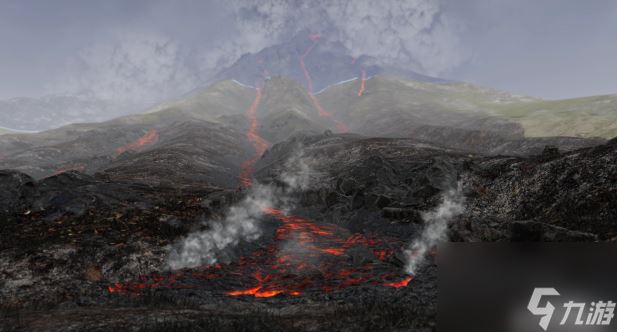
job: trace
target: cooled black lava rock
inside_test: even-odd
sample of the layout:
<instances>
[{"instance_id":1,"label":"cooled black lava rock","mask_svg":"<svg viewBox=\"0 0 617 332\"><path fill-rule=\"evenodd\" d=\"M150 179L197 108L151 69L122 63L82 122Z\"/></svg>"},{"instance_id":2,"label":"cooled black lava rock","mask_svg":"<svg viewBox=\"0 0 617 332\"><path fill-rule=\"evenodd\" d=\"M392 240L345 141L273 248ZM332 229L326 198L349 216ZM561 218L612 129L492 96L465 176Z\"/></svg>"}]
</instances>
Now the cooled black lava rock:
<instances>
[{"instance_id":1,"label":"cooled black lava rock","mask_svg":"<svg viewBox=\"0 0 617 332\"><path fill-rule=\"evenodd\" d=\"M597 236L593 234L576 231L572 231L565 228L534 221L518 221L510 224L510 231L509 238L511 241L522 242L593 242L597 240Z\"/></svg>"},{"instance_id":2,"label":"cooled black lava rock","mask_svg":"<svg viewBox=\"0 0 617 332\"><path fill-rule=\"evenodd\" d=\"M33 179L25 174L15 171L0 171L0 216L7 216L21 212L27 212L27 209L31 202L35 191Z\"/></svg>"},{"instance_id":3,"label":"cooled black lava rock","mask_svg":"<svg viewBox=\"0 0 617 332\"><path fill-rule=\"evenodd\" d=\"M378 326L393 317L413 317L399 329L432 330L436 309L436 268L430 263L406 288L394 289L368 284L329 292L313 291L298 297L284 295L268 299L232 298L223 293L232 286L217 278L207 287L190 288L201 283L191 280L205 271L188 269L182 272L186 288L157 289L135 298L110 293L108 288L121 281L136 280L145 275L163 274L169 246L192 230L205 226L201 222L219 218L230 205L241 199L246 192L233 189L225 190L190 181L199 177L217 176L225 183L231 182L232 172L223 166L234 161L226 158L202 159L202 149L184 145L193 138L208 141L199 131L201 127L177 124L178 141L161 141L150 149L123 156L112 162L113 166L96 175L68 172L37 181L22 173L11 171L0 171L0 304L27 310L45 304L55 311L38 310L26 323L28 328L49 320L69 322L83 330L97 327L94 322L104 322L104 330L125 322L118 313L119 306L137 318L136 310L180 322L217 313L220 318L262 308L267 311L285 307L285 313L293 322L307 319L317 328L331 326L324 318L333 304L350 305L359 314L352 317L371 316ZM340 227L347 233L373 234L389 239L387 249L396 253L381 264L403 268L403 249L424 230L423 213L435 209L443 200L443 192L463 184L464 212L451 220L447 236L453 241L603 241L617 237L617 145L609 144L542 157L474 156L411 139L333 135L301 135L271 147L256 166L256 176L263 183L280 184L285 162L301 148L309 170L307 187L289 199L297 203L293 212ZM345 253L352 265L375 261L375 253L360 245ZM230 260L269 242L276 232L257 241L241 244ZM235 276L233 286L248 286L240 281L251 276ZM215 175L206 174L211 160L216 161ZM178 309L184 306L192 313L181 316ZM213 134L227 145L222 132ZM197 177L180 170L197 170ZM345 325L354 328L362 318Z\"/></svg>"}]
</instances>

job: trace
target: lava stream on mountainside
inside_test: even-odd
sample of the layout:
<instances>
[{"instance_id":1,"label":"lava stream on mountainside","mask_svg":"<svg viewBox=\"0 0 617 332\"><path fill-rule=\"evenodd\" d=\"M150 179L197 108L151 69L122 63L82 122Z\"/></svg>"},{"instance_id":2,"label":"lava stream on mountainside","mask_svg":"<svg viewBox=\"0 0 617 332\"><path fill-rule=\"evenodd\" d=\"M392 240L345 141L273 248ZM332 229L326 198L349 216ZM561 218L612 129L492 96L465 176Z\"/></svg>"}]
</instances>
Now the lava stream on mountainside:
<instances>
[{"instance_id":1,"label":"lava stream on mountainside","mask_svg":"<svg viewBox=\"0 0 617 332\"><path fill-rule=\"evenodd\" d=\"M358 91L358 96L360 97L364 95L366 84L366 72L364 68L362 68L361 71L361 78L360 87Z\"/></svg>"},{"instance_id":2,"label":"lava stream on mountainside","mask_svg":"<svg viewBox=\"0 0 617 332\"><path fill-rule=\"evenodd\" d=\"M159 135L158 131L154 129L150 129L149 131L135 141L131 143L124 146L118 147L116 150L116 156L120 155L127 151L138 151L146 146L151 145L155 143L159 140Z\"/></svg>"},{"instance_id":3,"label":"lava stream on mountainside","mask_svg":"<svg viewBox=\"0 0 617 332\"><path fill-rule=\"evenodd\" d=\"M314 91L312 78L306 66L305 61L306 56L308 56L315 47L320 39L320 36L316 34L312 34L308 37L312 43L304 53L300 57L300 66L302 70L307 81L307 91L312 104L318 112L319 115L323 117L328 117L332 116L332 114L324 110L319 101L314 95Z\"/></svg>"},{"instance_id":4,"label":"lava stream on mountainside","mask_svg":"<svg viewBox=\"0 0 617 332\"><path fill-rule=\"evenodd\" d=\"M318 112L319 116L331 118L332 117L332 113L325 111L318 99L314 93L313 83L312 78L309 71L306 66L305 59L312 51L316 46L320 39L320 35L316 34L311 34L307 37L313 42L311 44L300 57L300 66L303 72L307 82L307 89L308 95L312 105ZM339 120L333 119L333 121L338 131L342 133L346 133L350 131L347 125Z\"/></svg>"},{"instance_id":5,"label":"lava stream on mountainside","mask_svg":"<svg viewBox=\"0 0 617 332\"><path fill-rule=\"evenodd\" d=\"M158 274L133 281L116 283L108 286L108 293L140 294L147 290L160 288L175 289L199 288L217 291L232 297L243 296L266 298L280 295L297 296L311 292L329 292L361 286L401 288L407 286L412 278L402 271L401 263L394 253L403 251L404 242L396 238L352 233L337 225L312 220L272 207L262 208L264 215L263 231L272 235L252 244L250 253L230 262L192 269L186 269L164 275ZM243 163L240 176L240 182L244 188L252 187L254 166L268 147L269 143L259 135L257 112L263 92L257 87L255 99L244 114L249 124L246 136L255 149L255 156Z\"/></svg>"},{"instance_id":6,"label":"lava stream on mountainside","mask_svg":"<svg viewBox=\"0 0 617 332\"><path fill-rule=\"evenodd\" d=\"M246 135L248 140L249 140L255 149L255 156L252 158L244 162L241 166L241 172L239 177L241 185L246 188L250 187L253 181L252 177L254 165L268 148L269 143L258 134L258 121L256 113L261 100L262 95L261 88L257 87L256 90L256 97L245 113L245 116L249 123Z\"/></svg>"}]
</instances>

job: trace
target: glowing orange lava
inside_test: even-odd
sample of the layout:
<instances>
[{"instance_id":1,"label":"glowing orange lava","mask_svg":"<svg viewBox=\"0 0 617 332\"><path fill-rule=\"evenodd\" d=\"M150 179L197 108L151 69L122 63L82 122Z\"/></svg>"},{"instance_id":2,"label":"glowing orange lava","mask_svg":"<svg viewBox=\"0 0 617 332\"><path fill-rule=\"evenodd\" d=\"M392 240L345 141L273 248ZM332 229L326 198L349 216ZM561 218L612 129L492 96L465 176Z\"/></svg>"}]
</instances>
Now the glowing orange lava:
<instances>
[{"instance_id":1,"label":"glowing orange lava","mask_svg":"<svg viewBox=\"0 0 617 332\"><path fill-rule=\"evenodd\" d=\"M360 87L358 92L358 96L360 97L364 94L365 90L366 78L366 72L363 68L361 71L361 82Z\"/></svg>"},{"instance_id":2,"label":"glowing orange lava","mask_svg":"<svg viewBox=\"0 0 617 332\"><path fill-rule=\"evenodd\" d=\"M250 288L245 290L241 290L233 291L226 292L226 294L231 296L250 295L255 295L261 288L260 286L256 286L258 287Z\"/></svg>"},{"instance_id":3,"label":"glowing orange lava","mask_svg":"<svg viewBox=\"0 0 617 332\"><path fill-rule=\"evenodd\" d=\"M150 129L147 133L142 136L135 141L125 146L120 147L116 149L116 155L119 155L125 152L130 150L137 151L148 145L156 143L159 139L159 135L158 131L154 129Z\"/></svg>"},{"instance_id":4,"label":"glowing orange lava","mask_svg":"<svg viewBox=\"0 0 617 332\"><path fill-rule=\"evenodd\" d=\"M172 273L165 277L155 276L127 282L112 284L107 289L108 293L139 294L145 290L161 287L168 288L194 288L200 283L210 286L232 284L241 286L236 289L223 288L224 294L231 296L252 296L258 298L267 298L281 295L298 296L313 291L322 291L329 292L363 284L370 285L380 285L398 288L407 286L412 278L403 279L406 275L387 261L393 256L396 246L402 249L403 243L393 238L386 239L364 234L352 233L334 224L318 222L272 207L265 207L263 213L270 217L269 224L276 227L271 242L260 243L258 249L230 263L202 267L188 271ZM253 183L254 165L268 148L269 143L259 135L259 127L257 112L262 96L262 90L257 86L255 98L244 114L249 125L245 135L255 150L255 156L242 164L239 179L243 187L250 187ZM310 39L313 43L301 58L301 65L305 70L303 58L308 54L319 40L319 35L310 35ZM319 104L312 94L312 84L308 71L305 71L309 84L309 94L315 102L316 109L320 110ZM337 121L337 127L346 131L346 126ZM359 253L363 263L358 264L355 257Z\"/></svg>"},{"instance_id":5,"label":"glowing orange lava","mask_svg":"<svg viewBox=\"0 0 617 332\"><path fill-rule=\"evenodd\" d=\"M314 94L313 82L310 74L307 68L306 69L305 59L311 52L315 48L321 37L317 34L313 34L308 36L312 43L308 48L300 57L300 65L305 77L307 81L307 89L309 96L311 102L317 111L320 116L324 117L328 117L332 116L332 114L324 110L319 101Z\"/></svg>"},{"instance_id":6,"label":"glowing orange lava","mask_svg":"<svg viewBox=\"0 0 617 332\"><path fill-rule=\"evenodd\" d=\"M255 149L255 154L254 158L247 160L241 165L240 182L245 188L252 185L252 179L253 169L255 164L267 149L270 144L258 134L258 122L256 112L262 97L261 89L258 87L256 90L256 96L249 108L245 111L245 116L249 122L249 127L246 134L247 138L251 142Z\"/></svg>"},{"instance_id":7,"label":"glowing orange lava","mask_svg":"<svg viewBox=\"0 0 617 332\"><path fill-rule=\"evenodd\" d=\"M171 288L176 280L176 276L172 275L171 277L156 276L152 276L149 278L144 277L140 277L138 281L134 281L123 283L118 282L107 287L108 292L111 293L137 294L141 291L149 289L153 289L163 287Z\"/></svg>"},{"instance_id":8,"label":"glowing orange lava","mask_svg":"<svg viewBox=\"0 0 617 332\"><path fill-rule=\"evenodd\" d=\"M375 271L372 264L355 268L341 268L341 263L326 257L343 257L350 248L357 246L366 246L373 249L375 259L383 261L394 252L387 249L379 249L383 242L357 233L347 236L341 236L341 230L331 224L318 224L308 219L295 215L291 215L279 209L270 207L264 208L263 212L277 219L282 223L277 230L275 237L276 243L293 243L293 250L282 255L280 247L272 247L261 253L256 253L254 257L245 257L240 260L240 265L258 269L253 275L254 286L244 289L228 291L226 295L239 296L270 297L284 294L294 296L301 295L307 287L314 287L316 281L310 277L302 277L302 271L321 271L326 282L320 289L327 292L358 285L367 282L375 284L375 278L381 278L380 273ZM272 266L273 272L264 276L259 272L263 264L256 263L268 255L277 257ZM384 286L397 287L403 287L411 280L398 282L386 282ZM391 274L384 274L383 278L391 279Z\"/></svg>"},{"instance_id":9,"label":"glowing orange lava","mask_svg":"<svg viewBox=\"0 0 617 332\"><path fill-rule=\"evenodd\" d=\"M308 48L300 57L300 66L303 72L307 82L307 90L310 102L317 111L320 117L331 117L332 113L325 111L318 99L314 94L314 90L312 78L307 68L305 63L305 59L311 52L316 46L320 39L320 35L316 34L310 34L308 37L312 42ZM350 131L346 124L338 120L334 120L337 130L342 133L346 133Z\"/></svg>"},{"instance_id":10,"label":"glowing orange lava","mask_svg":"<svg viewBox=\"0 0 617 332\"><path fill-rule=\"evenodd\" d=\"M322 252L337 256L344 254L345 250L344 248L320 248L317 250L320 250Z\"/></svg>"},{"instance_id":11,"label":"glowing orange lava","mask_svg":"<svg viewBox=\"0 0 617 332\"><path fill-rule=\"evenodd\" d=\"M386 286L396 288L400 288L408 286L408 285L413 279L413 277L409 277L397 282L393 282L385 283L384 286Z\"/></svg>"}]
</instances>

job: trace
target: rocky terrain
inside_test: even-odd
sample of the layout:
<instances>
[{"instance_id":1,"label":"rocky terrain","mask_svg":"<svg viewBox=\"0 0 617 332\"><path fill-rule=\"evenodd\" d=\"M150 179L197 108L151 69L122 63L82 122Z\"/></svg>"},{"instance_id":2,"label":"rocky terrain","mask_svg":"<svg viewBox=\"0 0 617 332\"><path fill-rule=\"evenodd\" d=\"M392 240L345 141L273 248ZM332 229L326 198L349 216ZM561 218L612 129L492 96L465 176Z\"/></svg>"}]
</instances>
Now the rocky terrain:
<instances>
[{"instance_id":1,"label":"rocky terrain","mask_svg":"<svg viewBox=\"0 0 617 332\"><path fill-rule=\"evenodd\" d=\"M0 135L0 168L20 170L38 179L67 170L77 170L91 175L109 168L130 166L133 173L138 172L140 161L132 161L131 153L165 146L168 150L167 163L179 156L175 150L197 149L193 155L217 160L202 160L201 167L227 174L223 177L213 176L218 181L215 185L232 185L239 165L253 150L244 137L248 124L245 118L245 110L255 96L255 90L230 81L223 81L185 98L161 104L146 114L127 116L100 123L75 124L36 134L20 134ZM366 81L366 93L359 97L356 92L358 82L351 82L331 88L315 97L306 91L302 85L291 80L278 77L266 81L261 89L261 100L256 110L259 133L270 143L280 142L296 134L320 134L326 130L352 132L371 137L407 137L446 148L477 154L522 156L541 153L545 146L550 145L566 151L602 144L606 140L595 137L530 137L525 135L525 128L516 122L484 112L471 110L454 111L446 107L419 102L416 97L421 91L400 81L377 77ZM209 152L226 151L224 156ZM315 101L323 113L317 112Z\"/></svg>"},{"instance_id":2,"label":"rocky terrain","mask_svg":"<svg viewBox=\"0 0 617 332\"><path fill-rule=\"evenodd\" d=\"M465 241L614 241L617 237L617 143L590 135L529 137L525 124L481 109L495 94L474 90L487 100L463 107L462 98L431 103L416 96L470 88L447 82L407 82L380 77L343 83L316 94L293 80L274 76L253 88L225 80L181 99L164 103L147 113L98 123L76 124L36 134L0 135L0 255L0 330L53 331L108 331L120 329L139 331L265 330L393 330L434 331L436 310L436 258L440 250L432 245L420 255L427 260L411 273L408 261L418 255L409 246L437 221L429 216L453 198L463 208L448 220L436 240ZM512 104L519 97L501 96Z\"/></svg>"},{"instance_id":3,"label":"rocky terrain","mask_svg":"<svg viewBox=\"0 0 617 332\"><path fill-rule=\"evenodd\" d=\"M172 273L164 269L169 246L194 230L205 226L200 222L217 218L246 193L231 186L206 186L199 172L175 172L175 165L152 161L166 159L168 148L164 145L132 154L128 160L90 176L73 170L37 181L18 171L3 171L0 175L0 213L2 224L0 256L2 321L7 330L110 330L121 326L141 330L244 328L249 325L261 330L314 329L353 330L359 326L396 330L433 330L435 309L435 265L430 260L405 288L380 287L364 282L328 291L307 287L301 296L283 295L262 298L229 296L224 293L245 278L249 287L251 277L229 278L237 268L234 261L274 242L275 220L266 221L261 239L255 242L244 242L228 263L212 268L187 269ZM366 243L346 250L342 257L345 262L365 261L395 272L402 270L402 249L423 229L422 213L439 204L441 192L463 180L466 211L449 225L448 237L454 241L614 241L616 236L617 157L615 142L566 153L548 149L539 155L524 157L492 157L474 156L409 139L368 138L352 134L297 135L269 149L256 165L255 177L261 182L280 186L284 162L300 149L311 165L309 185L293 195L298 204L293 212L324 224L332 225L349 234L359 234L388 240L392 255L382 262L365 253ZM202 166L193 156L196 151L179 149L174 153L185 154L182 164L199 170ZM185 177L167 182L146 180L159 173L168 174L180 173ZM141 167L139 172L127 173L131 160Z\"/></svg>"}]
</instances>

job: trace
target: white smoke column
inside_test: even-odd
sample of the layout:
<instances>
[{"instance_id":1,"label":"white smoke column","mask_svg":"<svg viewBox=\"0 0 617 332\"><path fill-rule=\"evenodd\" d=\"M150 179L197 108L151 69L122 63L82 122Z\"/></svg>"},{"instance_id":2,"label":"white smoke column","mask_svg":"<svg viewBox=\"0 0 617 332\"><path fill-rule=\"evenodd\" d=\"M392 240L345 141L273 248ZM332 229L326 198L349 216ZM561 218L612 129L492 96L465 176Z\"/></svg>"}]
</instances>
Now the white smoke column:
<instances>
[{"instance_id":1,"label":"white smoke column","mask_svg":"<svg viewBox=\"0 0 617 332\"><path fill-rule=\"evenodd\" d=\"M311 181L310 174L314 174L313 167L315 160L305 156L304 149L301 145L299 145L285 163L284 171L280 174L280 180L287 185L288 189L287 190L291 192L302 191L307 189Z\"/></svg>"},{"instance_id":2,"label":"white smoke column","mask_svg":"<svg viewBox=\"0 0 617 332\"><path fill-rule=\"evenodd\" d=\"M464 206L463 183L459 181L456 189L451 189L443 194L441 203L434 210L424 213L422 216L425 222L425 228L421 236L412 243L405 252L407 260L405 269L408 274L415 274L424 261L426 253L439 242L444 240L449 222L464 212Z\"/></svg>"},{"instance_id":3,"label":"white smoke column","mask_svg":"<svg viewBox=\"0 0 617 332\"><path fill-rule=\"evenodd\" d=\"M273 194L271 187L255 184L246 198L236 205L230 208L224 220L210 223L210 229L201 232L191 233L180 243L179 247L171 252L168 261L169 267L173 270L217 263L217 256L225 250L236 245L242 240L252 241L258 238L261 234L258 224L260 219L264 214L263 210L272 206Z\"/></svg>"},{"instance_id":4,"label":"white smoke column","mask_svg":"<svg viewBox=\"0 0 617 332\"><path fill-rule=\"evenodd\" d=\"M298 148L284 164L285 169L281 172L280 179L287 187L282 190L278 189L273 186L254 183L246 198L236 205L231 207L223 220L210 222L208 230L192 233L182 240L170 253L168 260L168 267L173 270L215 264L218 260L219 255L225 251L236 246L242 241L253 241L261 237L261 230L259 226L260 219L264 216L264 210L271 207L290 209L292 205L289 196L298 190L304 189L308 186L311 170L309 164L312 159L304 158L303 149Z\"/></svg>"}]
</instances>

